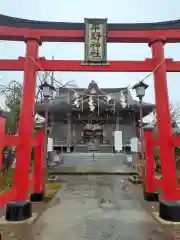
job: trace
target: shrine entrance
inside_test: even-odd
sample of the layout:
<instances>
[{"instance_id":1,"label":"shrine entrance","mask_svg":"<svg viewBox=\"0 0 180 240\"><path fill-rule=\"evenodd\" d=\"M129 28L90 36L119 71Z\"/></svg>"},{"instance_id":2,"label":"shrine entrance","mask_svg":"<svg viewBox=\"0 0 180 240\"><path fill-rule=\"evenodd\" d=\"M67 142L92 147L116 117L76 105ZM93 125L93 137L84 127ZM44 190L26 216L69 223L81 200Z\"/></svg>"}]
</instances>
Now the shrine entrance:
<instances>
[{"instance_id":1,"label":"shrine entrance","mask_svg":"<svg viewBox=\"0 0 180 240\"><path fill-rule=\"evenodd\" d=\"M92 142L97 142L99 144L103 144L103 130L102 125L94 124L95 125L91 124L87 124L87 126L86 124L84 128L83 139L83 143L86 144Z\"/></svg>"},{"instance_id":2,"label":"shrine entrance","mask_svg":"<svg viewBox=\"0 0 180 240\"><path fill-rule=\"evenodd\" d=\"M158 185L161 190L163 201L160 201L160 212L159 216L165 220L169 219L180 222L180 204L176 201L180 199L180 195L176 173L176 166L174 154L174 146L180 145L180 137L176 136L172 136L172 128L170 116L166 72L180 72L180 61L174 61L169 58L165 58L164 47L165 43L175 43L180 42L180 20L160 23L135 23L131 24L107 23L107 19L85 19L85 23L69 23L39 22L9 17L1 15L0 28L0 40L23 41L26 43L26 55L16 59L0 59L0 70L5 71L24 71L24 76L22 97L18 136L11 136L9 141L3 135L1 143L1 152L4 146L16 146L16 165L14 181L11 195L6 192L1 196L0 203L7 204L8 201L13 201L7 208L8 221L19 221L19 216L16 212L25 213L21 221L31 217L31 204L26 200L29 200L29 178L30 158L32 151L32 147L34 143L32 138L34 130L34 119L36 84L37 84L36 73L39 71L54 71L101 72L151 72L154 76L155 96L158 131L158 140L154 140L151 146L146 138L149 148L146 154L146 164L143 158L142 164L146 169L146 175L144 181L144 198L151 198L155 192ZM39 57L39 46L44 42L85 42L85 49L84 60L48 60L43 56ZM152 57L141 61L112 61L107 59L107 43L145 43L151 47L152 53ZM161 164L162 178L159 182L155 180L153 146L159 146ZM38 191L34 193L37 198L42 199L44 195L44 183L40 178ZM39 160L36 175L38 176L44 172L44 164L42 169L41 157ZM88 102L91 111L94 111L93 98ZM36 185L36 180L32 183ZM0 166L2 161L1 157Z\"/></svg>"},{"instance_id":3,"label":"shrine entrance","mask_svg":"<svg viewBox=\"0 0 180 240\"><path fill-rule=\"evenodd\" d=\"M86 144L90 142L98 141L100 143L98 144L103 144L103 131L101 130L84 130L83 139L83 143Z\"/></svg>"}]
</instances>

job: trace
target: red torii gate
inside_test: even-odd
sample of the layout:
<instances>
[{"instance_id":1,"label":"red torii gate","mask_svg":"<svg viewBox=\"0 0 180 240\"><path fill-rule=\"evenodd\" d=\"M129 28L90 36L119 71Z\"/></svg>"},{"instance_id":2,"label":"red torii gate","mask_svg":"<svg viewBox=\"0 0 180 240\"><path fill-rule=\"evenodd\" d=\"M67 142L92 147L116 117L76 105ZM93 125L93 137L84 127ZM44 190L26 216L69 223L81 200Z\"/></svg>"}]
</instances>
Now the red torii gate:
<instances>
[{"instance_id":1,"label":"red torii gate","mask_svg":"<svg viewBox=\"0 0 180 240\"><path fill-rule=\"evenodd\" d=\"M42 42L84 42L85 38L84 23L64 23L42 22L19 19L0 15L0 40L23 41L26 43L26 56L13 60L0 60L0 71L24 71L23 94L19 125L19 135L21 144L17 149L17 163L15 175L15 183L17 190L15 201L24 201L28 200L28 176L30 163L31 143L34 115L34 103L36 84L36 72L41 70L48 71L82 71L105 72L151 72L159 65L154 74L154 78L155 94L159 142L162 173L162 179L163 199L166 201L161 201L160 205L166 208L177 208L179 212L180 206L175 204L179 198L173 147L173 142L168 99L166 72L180 72L180 61L174 61L171 59L165 59L164 54L164 44L180 42L180 21L174 21L159 23L139 24L107 24L107 42L112 43L146 43L152 48L152 58L141 61L108 61L108 65L83 65L82 61L70 60L46 60L45 58L39 57L38 50ZM170 201L171 207L169 205Z\"/></svg>"}]
</instances>

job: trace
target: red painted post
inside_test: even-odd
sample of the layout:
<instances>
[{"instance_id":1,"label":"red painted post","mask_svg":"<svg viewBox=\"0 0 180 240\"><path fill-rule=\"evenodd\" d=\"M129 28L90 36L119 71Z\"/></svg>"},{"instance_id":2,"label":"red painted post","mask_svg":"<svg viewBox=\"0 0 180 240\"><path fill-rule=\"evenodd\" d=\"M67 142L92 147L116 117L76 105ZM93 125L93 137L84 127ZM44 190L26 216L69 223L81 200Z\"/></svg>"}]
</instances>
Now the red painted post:
<instances>
[{"instance_id":1,"label":"red painted post","mask_svg":"<svg viewBox=\"0 0 180 240\"><path fill-rule=\"evenodd\" d=\"M2 116L0 116L0 172L3 166L3 154L2 156L4 146L4 142L5 128L6 119Z\"/></svg>"},{"instance_id":2,"label":"red painted post","mask_svg":"<svg viewBox=\"0 0 180 240\"><path fill-rule=\"evenodd\" d=\"M18 134L20 139L20 146L17 147L16 152L16 165L14 181L14 186L17 190L17 195L15 201L24 201L29 199L28 188L29 182L30 159L32 147L31 146L32 136L34 125L34 107L35 103L36 83L36 66L34 62L38 57L38 49L39 43L38 39L34 38L28 39L27 37L26 44L26 58L24 66L24 73L23 92L22 96L21 109Z\"/></svg>"},{"instance_id":3,"label":"red painted post","mask_svg":"<svg viewBox=\"0 0 180 240\"><path fill-rule=\"evenodd\" d=\"M145 155L146 153L145 162L146 166L145 183L145 191L149 193L154 193L155 189L154 181L155 177L155 168L154 157L153 136L153 128L144 128L144 132L145 146Z\"/></svg>"},{"instance_id":4,"label":"red painted post","mask_svg":"<svg viewBox=\"0 0 180 240\"><path fill-rule=\"evenodd\" d=\"M44 131L42 131L38 130L36 133L36 140L38 145L35 149L34 169L34 185L33 192L31 195L31 201L42 201L44 197L44 183L45 179L44 172L44 134L45 136Z\"/></svg>"},{"instance_id":5,"label":"red painted post","mask_svg":"<svg viewBox=\"0 0 180 240\"><path fill-rule=\"evenodd\" d=\"M157 118L158 134L160 150L160 155L162 175L163 187L163 199L169 201L173 201L177 200L177 190L176 190L178 186L176 174L176 167L175 163L174 150L171 144L172 133L172 129L170 117L169 105L166 74L166 67L164 59L164 40L159 40L151 42L152 56L157 67L159 65L158 69L154 73L154 84L155 92L156 108Z\"/></svg>"},{"instance_id":6,"label":"red painted post","mask_svg":"<svg viewBox=\"0 0 180 240\"><path fill-rule=\"evenodd\" d=\"M0 116L0 191L2 191L3 187L3 155L4 141L5 129L6 119L2 116Z\"/></svg>"}]
</instances>

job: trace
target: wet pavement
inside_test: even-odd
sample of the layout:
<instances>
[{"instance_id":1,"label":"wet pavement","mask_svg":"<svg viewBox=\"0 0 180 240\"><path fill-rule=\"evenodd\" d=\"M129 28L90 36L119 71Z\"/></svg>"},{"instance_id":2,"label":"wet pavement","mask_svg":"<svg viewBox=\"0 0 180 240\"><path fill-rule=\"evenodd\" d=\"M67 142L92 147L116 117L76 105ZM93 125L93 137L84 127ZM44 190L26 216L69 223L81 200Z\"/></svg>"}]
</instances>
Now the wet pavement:
<instances>
[{"instance_id":1,"label":"wet pavement","mask_svg":"<svg viewBox=\"0 0 180 240\"><path fill-rule=\"evenodd\" d=\"M59 165L54 167L51 167L47 170L55 174L62 173L68 173L66 172L73 173L85 173L90 172L115 173L117 172L127 174L136 172L137 171L127 164L127 156L123 153L71 153L65 153L64 156L63 163Z\"/></svg>"},{"instance_id":2,"label":"wet pavement","mask_svg":"<svg viewBox=\"0 0 180 240\"><path fill-rule=\"evenodd\" d=\"M137 172L136 169L133 169L127 165L117 166L103 166L95 164L93 165L83 164L85 165L73 166L65 166L61 165L55 168L52 168L54 167L48 169L48 172L55 174L61 174L69 172L67 173L89 173L87 172L94 173L92 172L98 173L96 172L103 173L120 173L125 175L132 174L133 174Z\"/></svg>"},{"instance_id":3,"label":"wet pavement","mask_svg":"<svg viewBox=\"0 0 180 240\"><path fill-rule=\"evenodd\" d=\"M36 222L32 230L30 239L39 240L57 240L62 239L75 240L88 239L99 240L103 239L116 240L159 240L164 239L164 233L157 222L142 208L138 200L134 196L132 192L124 182L120 176L113 176L65 176L68 180L68 181L56 196L50 204L49 207Z\"/></svg>"},{"instance_id":4,"label":"wet pavement","mask_svg":"<svg viewBox=\"0 0 180 240\"><path fill-rule=\"evenodd\" d=\"M2 240L33 240L32 233L32 229L33 225L31 224L22 223L18 224L9 224L5 225L0 223L0 234L1 232L3 236ZM32 209L33 213L37 213L37 215L41 215L41 213L47 208L47 204L46 202L43 202L39 203L33 203L32 205ZM4 216L5 214L5 207L4 209L0 209L0 218ZM1 237L0 239L1 240Z\"/></svg>"}]
</instances>

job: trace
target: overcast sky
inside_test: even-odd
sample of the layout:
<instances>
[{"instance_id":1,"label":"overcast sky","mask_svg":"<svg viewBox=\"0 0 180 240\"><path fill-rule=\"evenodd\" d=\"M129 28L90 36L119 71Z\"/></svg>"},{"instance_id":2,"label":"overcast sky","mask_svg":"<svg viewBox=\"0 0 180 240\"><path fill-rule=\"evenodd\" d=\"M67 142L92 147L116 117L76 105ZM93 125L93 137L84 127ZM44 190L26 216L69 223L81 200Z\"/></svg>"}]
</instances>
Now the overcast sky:
<instances>
[{"instance_id":1,"label":"overcast sky","mask_svg":"<svg viewBox=\"0 0 180 240\"><path fill-rule=\"evenodd\" d=\"M120 23L129 22L153 22L180 19L180 0L174 0L106 0L68 0L64 1L56 0L0 0L0 13L11 16L36 20L53 21L62 21L83 22L85 17L90 18L96 17L99 18L108 18L108 22ZM64 72L62 73L56 73L56 78L64 81L65 82L74 79L80 87L86 87L91 80L95 80L99 85L101 87L124 87L129 84L133 84L138 80L144 77L148 73L84 73ZM56 59L70 59L83 60L84 54L84 45L81 43L45 43L40 49L40 55L50 59L54 55ZM143 60L144 58L151 57L151 52L147 45L148 44L108 44L108 60ZM16 42L6 42L0 41L0 58L13 59L19 56L24 56L25 52L25 44ZM169 93L170 101L175 103L180 101L180 94L178 89L180 89L180 73L167 73L168 79ZM174 60L180 60L180 43L175 44L167 44L165 50L166 57L174 58ZM0 75L2 77L1 82L6 83L13 79L22 81L24 75L20 72L2 72ZM144 99L149 102L154 102L153 78L149 77L146 82L150 86Z\"/></svg>"}]
</instances>

